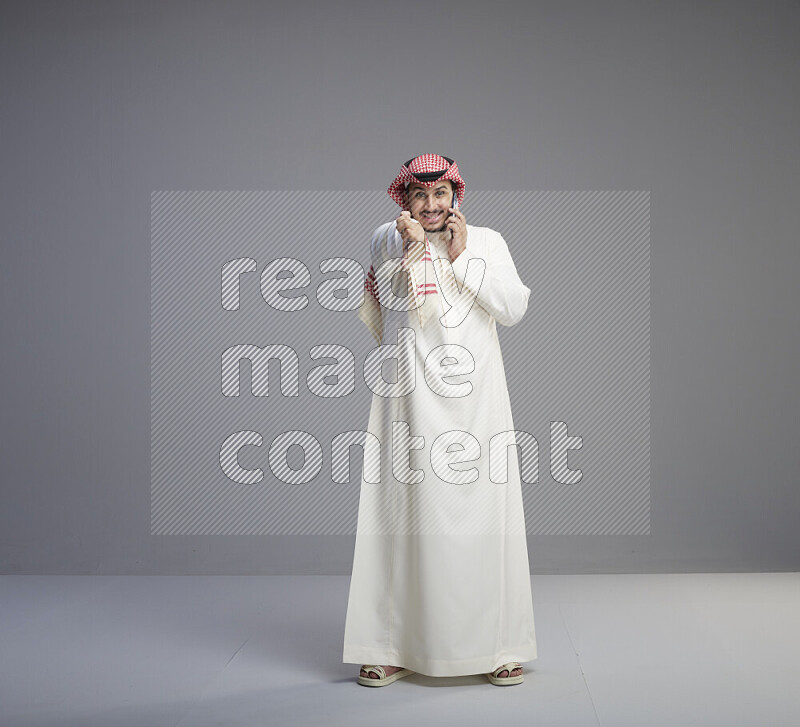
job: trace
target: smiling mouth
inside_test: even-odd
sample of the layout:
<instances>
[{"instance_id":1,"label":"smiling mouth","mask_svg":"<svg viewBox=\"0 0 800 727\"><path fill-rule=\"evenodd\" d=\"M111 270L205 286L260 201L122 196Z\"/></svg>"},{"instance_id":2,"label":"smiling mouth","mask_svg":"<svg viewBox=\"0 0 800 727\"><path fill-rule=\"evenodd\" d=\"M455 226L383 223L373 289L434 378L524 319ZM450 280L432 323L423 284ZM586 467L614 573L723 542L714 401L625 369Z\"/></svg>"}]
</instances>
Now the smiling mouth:
<instances>
[{"instance_id":1,"label":"smiling mouth","mask_svg":"<svg viewBox=\"0 0 800 727\"><path fill-rule=\"evenodd\" d=\"M433 221L437 219L441 216L441 213L430 214L424 213L423 216L426 220L431 221Z\"/></svg>"}]
</instances>

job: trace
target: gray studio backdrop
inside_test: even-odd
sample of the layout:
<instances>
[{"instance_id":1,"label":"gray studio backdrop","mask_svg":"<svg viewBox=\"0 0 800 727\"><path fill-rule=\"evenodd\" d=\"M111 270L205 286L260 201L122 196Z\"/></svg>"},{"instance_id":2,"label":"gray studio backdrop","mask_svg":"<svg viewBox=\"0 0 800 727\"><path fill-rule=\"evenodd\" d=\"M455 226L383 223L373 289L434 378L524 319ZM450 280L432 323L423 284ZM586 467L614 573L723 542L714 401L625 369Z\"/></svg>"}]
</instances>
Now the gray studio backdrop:
<instances>
[{"instance_id":1,"label":"gray studio backdrop","mask_svg":"<svg viewBox=\"0 0 800 727\"><path fill-rule=\"evenodd\" d=\"M169 260L150 252L153 194L290 192L294 216L282 223L287 235L245 248L261 268L270 258L292 256L312 264L341 254L368 263L368 239L360 232L345 253L340 248L350 218L358 231L381 223L393 208L379 196L406 158L431 150L455 157L467 182L467 221L502 228L509 202L542 211L542 200L608 199L614 191L646 204L647 246L585 248L567 235L562 259L553 238L541 239L514 223L507 239L524 281L532 287L531 306L519 330L500 331L516 421L544 436L570 394L573 420L592 413L582 432L586 456L611 429L615 404L586 378L575 381L583 389L547 388L560 353L567 372L588 350L565 344L563 327L542 327L543 306L556 296L548 265L601 271L591 280L600 293L605 272L620 286L621 252L636 255L639 318L633 321L650 347L631 349L636 392L624 391L625 369L618 376L619 397L638 396L640 487L616 511L635 515L600 527L602 501L581 525L541 518L534 491L525 493L532 572L795 570L800 566L799 506L793 439L798 399L797 265L798 79L800 12L796 3L598 2L499 3L5 2L0 7L2 110L2 505L0 509L0 570L5 573L347 574L353 557L354 484L329 502L345 532L302 531L241 534L227 520L200 533L178 517L160 530L151 513L151 262ZM344 409L351 424L363 427L367 394L363 385ZM301 424L279 407L279 421L260 424L265 440ZM366 348L366 330L351 321L335 331ZM598 329L576 315L563 320L587 337ZM190 277L177 278L188 294L204 295ZM189 245L184 273L194 276ZM268 343L249 334L234 342ZM233 416L228 433L245 425ZM324 213L335 202L328 227Z\"/></svg>"}]
</instances>

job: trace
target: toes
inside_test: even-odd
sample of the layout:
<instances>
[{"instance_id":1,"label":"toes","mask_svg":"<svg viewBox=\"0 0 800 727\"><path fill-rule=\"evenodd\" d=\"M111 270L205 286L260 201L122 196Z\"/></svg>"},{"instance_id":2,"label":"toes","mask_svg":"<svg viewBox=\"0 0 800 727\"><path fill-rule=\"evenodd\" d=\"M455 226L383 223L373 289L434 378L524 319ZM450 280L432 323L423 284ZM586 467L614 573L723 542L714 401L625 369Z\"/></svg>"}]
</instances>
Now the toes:
<instances>
[{"instance_id":1,"label":"toes","mask_svg":"<svg viewBox=\"0 0 800 727\"><path fill-rule=\"evenodd\" d=\"M373 679L381 679L380 675L374 671L369 671L362 668L360 671L361 675ZM391 675L395 671L401 667L395 667L387 666L389 667L384 667L387 677Z\"/></svg>"},{"instance_id":2,"label":"toes","mask_svg":"<svg viewBox=\"0 0 800 727\"><path fill-rule=\"evenodd\" d=\"M512 669L511 676L519 676L522 672L522 667L517 667ZM508 669L503 669L497 676L501 678L505 678L509 676Z\"/></svg>"}]
</instances>

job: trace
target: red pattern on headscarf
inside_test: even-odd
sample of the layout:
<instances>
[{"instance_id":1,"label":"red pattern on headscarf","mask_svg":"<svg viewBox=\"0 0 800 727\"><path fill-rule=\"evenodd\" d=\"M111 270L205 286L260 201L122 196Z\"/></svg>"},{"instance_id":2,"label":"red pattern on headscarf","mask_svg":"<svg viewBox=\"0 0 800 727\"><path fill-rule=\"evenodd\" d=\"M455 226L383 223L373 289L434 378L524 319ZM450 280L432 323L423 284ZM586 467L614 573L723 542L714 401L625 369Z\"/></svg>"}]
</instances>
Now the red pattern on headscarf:
<instances>
[{"instance_id":1,"label":"red pattern on headscarf","mask_svg":"<svg viewBox=\"0 0 800 727\"><path fill-rule=\"evenodd\" d=\"M459 206L463 203L465 184L461 177L456 162L450 163L444 157L434 154L424 154L412 159L408 166L403 165L400 172L389 187L387 191L391 198L404 209L408 209L404 200L404 192L408 184L412 182L428 187L432 187L444 180L449 180L454 183L456 190L456 196ZM413 175L440 171L445 172L438 178L428 182L421 181Z\"/></svg>"}]
</instances>

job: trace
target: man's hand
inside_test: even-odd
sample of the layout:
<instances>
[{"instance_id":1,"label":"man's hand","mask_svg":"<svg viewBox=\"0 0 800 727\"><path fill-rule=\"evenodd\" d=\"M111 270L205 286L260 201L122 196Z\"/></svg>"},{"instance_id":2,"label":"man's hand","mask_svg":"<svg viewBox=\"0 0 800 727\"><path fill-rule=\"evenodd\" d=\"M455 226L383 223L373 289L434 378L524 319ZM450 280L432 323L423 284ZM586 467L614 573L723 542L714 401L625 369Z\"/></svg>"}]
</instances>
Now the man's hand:
<instances>
[{"instance_id":1,"label":"man's hand","mask_svg":"<svg viewBox=\"0 0 800 727\"><path fill-rule=\"evenodd\" d=\"M398 232L404 240L403 252L405 257L408 253L410 248L410 243L418 242L424 244L425 238L425 232L420 223L412 218L409 211L403 211L396 219L396 226Z\"/></svg>"},{"instance_id":2,"label":"man's hand","mask_svg":"<svg viewBox=\"0 0 800 727\"><path fill-rule=\"evenodd\" d=\"M447 219L445 227L451 231L451 239L447 242L448 246L448 254L452 263L466 248L467 234L466 221L464 215L460 210L453 208L449 208L451 214Z\"/></svg>"}]
</instances>

